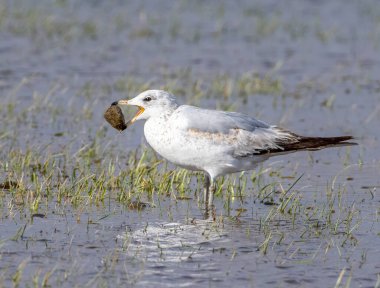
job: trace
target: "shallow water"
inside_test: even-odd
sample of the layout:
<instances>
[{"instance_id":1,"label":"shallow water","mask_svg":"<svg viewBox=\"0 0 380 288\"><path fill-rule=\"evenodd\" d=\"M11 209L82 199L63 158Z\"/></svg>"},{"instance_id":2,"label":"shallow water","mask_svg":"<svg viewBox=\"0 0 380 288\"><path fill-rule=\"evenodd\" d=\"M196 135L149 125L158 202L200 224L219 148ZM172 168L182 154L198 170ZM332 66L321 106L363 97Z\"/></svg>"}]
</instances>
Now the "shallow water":
<instances>
[{"instance_id":1,"label":"shallow water","mask_svg":"<svg viewBox=\"0 0 380 288\"><path fill-rule=\"evenodd\" d=\"M33 210L26 199L17 199L15 191L1 190L0 253L0 286L12 286L20 276L20 287L45 282L52 286L144 286L295 287L342 287L350 282L350 287L379 287L379 219L380 155L379 150L380 92L380 4L376 1L295 1L279 4L275 1L202 2L142 1L110 1L0 1L0 115L1 181L15 175L7 162L12 152L30 150L36 155L52 155L63 175L73 159L90 163L90 170L96 177L112 160L118 162L115 174L128 168L127 153L146 145L142 133L143 123L138 123L120 134L107 125L101 114L116 99L132 97L146 88L164 88L174 92L182 103L189 103L211 108L230 109L246 113L273 124L277 123L300 134L328 136L350 134L357 138L359 146L329 149L317 152L302 152L269 159L256 171L264 171L258 185L249 181L253 172L246 172L247 187L243 193L227 191L215 198L216 210L215 221L203 221L203 211L197 200L197 178L193 177L184 201L172 195L141 195L142 201L150 204L139 212L116 200L111 190L102 202L87 200L77 206L68 198L58 201L54 195L42 199L38 208ZM242 89L245 79L252 79L256 73L262 79L276 80L281 85ZM24 185L31 190L37 185L33 175L26 171L22 177ZM293 192L289 206L281 212L281 198L286 199ZM257 188L261 186L269 196L264 199ZM86 158L82 152L91 151L96 156ZM262 187L276 183L272 192ZM33 217L37 212L47 216ZM280 194L290 188L289 195Z\"/></svg>"}]
</instances>

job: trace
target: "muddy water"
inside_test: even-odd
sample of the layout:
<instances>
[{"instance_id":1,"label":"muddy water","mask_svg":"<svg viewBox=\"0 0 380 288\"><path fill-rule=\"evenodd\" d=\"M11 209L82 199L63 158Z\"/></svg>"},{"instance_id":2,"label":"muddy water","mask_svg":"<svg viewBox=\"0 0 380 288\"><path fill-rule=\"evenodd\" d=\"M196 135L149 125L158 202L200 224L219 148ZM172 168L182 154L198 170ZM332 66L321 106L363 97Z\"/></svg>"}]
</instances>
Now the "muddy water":
<instances>
[{"instance_id":1,"label":"muddy water","mask_svg":"<svg viewBox=\"0 0 380 288\"><path fill-rule=\"evenodd\" d=\"M51 286L160 286L321 287L333 287L342 275L342 285L351 280L351 287L373 287L379 283L379 177L380 65L380 6L377 1L297 1L279 4L275 1L200 2L134 1L128 4L116 1L5 1L1 2L0 41L1 136L2 164L6 161L8 151L31 149L37 153L62 153L67 150L75 157L75 152L96 140L104 157L119 157L122 170L127 152L145 144L140 122L121 134L110 128L101 115L113 100L134 96L143 88L173 87L181 103L194 103L211 108L228 106L271 123L278 123L301 134L327 136L349 134L356 136L360 145L356 147L331 149L313 153L302 152L272 159L263 164L262 169L270 169L264 174L263 185L279 180L285 189L303 174L295 186L301 207L296 217L279 214L265 225L265 218L278 207L258 200L258 193L249 184L244 197L216 197L216 222L206 222L194 194L189 201L157 196L152 199L155 205L140 211L133 211L112 199L105 203L81 207L43 202L38 210L47 216L30 218L28 209L17 209L9 194L2 192L0 231L0 284L11 287L17 268L22 267L21 286L31 285L33 277L39 275L39 284L45 276ZM237 80L250 72L281 80L282 87L278 93L251 93L244 99L236 93L224 98L212 84L219 74ZM335 225L328 226L326 216L331 193L335 199L332 203ZM194 99L190 83L195 83L210 94ZM306 211L317 207L317 215L305 216ZM2 180L10 173L2 165ZM345 238L346 230L353 231ZM264 248L269 235L268 247Z\"/></svg>"}]
</instances>

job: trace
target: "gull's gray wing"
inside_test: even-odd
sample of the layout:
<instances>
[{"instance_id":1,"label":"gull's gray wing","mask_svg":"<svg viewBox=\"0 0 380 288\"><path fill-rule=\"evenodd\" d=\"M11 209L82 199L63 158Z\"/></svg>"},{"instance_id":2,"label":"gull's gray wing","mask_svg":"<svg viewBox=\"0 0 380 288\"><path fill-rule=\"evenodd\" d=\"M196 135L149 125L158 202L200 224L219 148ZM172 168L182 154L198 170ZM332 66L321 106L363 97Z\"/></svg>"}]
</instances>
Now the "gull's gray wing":
<instances>
[{"instance_id":1,"label":"gull's gray wing","mask_svg":"<svg viewBox=\"0 0 380 288\"><path fill-rule=\"evenodd\" d=\"M211 110L203 109L192 106L183 105L178 108L172 116L176 129L180 129L191 139L211 143L220 147L228 147L234 157L244 157L269 153L279 153L300 150L317 150L333 146L339 146L356 145L356 143L346 142L353 139L353 136L324 137L304 137L278 127L269 125L256 119L240 113Z\"/></svg>"},{"instance_id":2,"label":"gull's gray wing","mask_svg":"<svg viewBox=\"0 0 380 288\"><path fill-rule=\"evenodd\" d=\"M238 113L204 109L193 106L185 105L181 105L174 113L173 117L176 117L178 122L183 129L198 129L202 131L213 133L229 133L231 129L241 129L252 132L258 128L270 128L271 126L261 121L244 114Z\"/></svg>"},{"instance_id":3,"label":"gull's gray wing","mask_svg":"<svg viewBox=\"0 0 380 288\"><path fill-rule=\"evenodd\" d=\"M186 136L201 141L211 142L215 145L225 146L230 148L234 156L241 157L254 154L260 154L274 149L281 150L280 142L288 142L295 141L295 135L289 132L267 124L256 119L240 113L202 109L194 106L182 105L173 114L170 119L174 129L179 129L186 133Z\"/></svg>"}]
</instances>

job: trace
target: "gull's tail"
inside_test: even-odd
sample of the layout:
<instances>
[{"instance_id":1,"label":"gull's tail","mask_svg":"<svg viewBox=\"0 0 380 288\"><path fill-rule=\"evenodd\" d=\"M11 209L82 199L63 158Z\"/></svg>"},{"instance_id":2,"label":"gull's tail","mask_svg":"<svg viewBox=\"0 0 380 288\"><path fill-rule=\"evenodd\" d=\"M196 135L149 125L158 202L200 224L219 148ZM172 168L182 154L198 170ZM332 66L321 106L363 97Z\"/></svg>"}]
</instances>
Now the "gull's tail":
<instances>
[{"instance_id":1,"label":"gull's tail","mask_svg":"<svg viewBox=\"0 0 380 288\"><path fill-rule=\"evenodd\" d=\"M346 146L357 145L357 143L351 142L347 142L347 141L355 139L351 136L326 137L310 137L298 136L296 142L290 143L292 142L278 143L281 148L283 148L282 152L288 151L303 150L319 150L325 148L337 146Z\"/></svg>"},{"instance_id":2,"label":"gull's tail","mask_svg":"<svg viewBox=\"0 0 380 288\"><path fill-rule=\"evenodd\" d=\"M351 136L325 137L309 137L301 136L291 132L278 127L274 127L274 128L278 134L278 137L275 141L276 147L271 148L261 152L260 154L273 153L284 153L296 151L301 150L309 150L313 151L322 149L330 147L349 146L358 144L354 142L349 141L355 139Z\"/></svg>"}]
</instances>

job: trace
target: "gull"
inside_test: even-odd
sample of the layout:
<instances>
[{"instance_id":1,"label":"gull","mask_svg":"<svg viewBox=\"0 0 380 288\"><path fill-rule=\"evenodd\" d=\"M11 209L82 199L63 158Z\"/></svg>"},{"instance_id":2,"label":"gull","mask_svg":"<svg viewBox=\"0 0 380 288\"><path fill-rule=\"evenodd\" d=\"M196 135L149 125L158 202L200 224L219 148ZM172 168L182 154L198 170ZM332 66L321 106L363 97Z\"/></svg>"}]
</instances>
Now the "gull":
<instances>
[{"instance_id":1,"label":"gull","mask_svg":"<svg viewBox=\"0 0 380 288\"><path fill-rule=\"evenodd\" d=\"M120 100L112 103L112 105L127 105L138 106L139 110L136 115L128 122L128 126L138 120L146 120L144 127L144 134L148 143L159 155L178 166L195 171L203 171L205 175L204 192L204 202L206 207L211 208L213 204L213 196L215 189L215 179L219 176L232 173L255 169L257 165L270 157L300 150L317 150L331 146L348 145L355 145L355 143L345 142L354 138L350 136L326 137L309 137L301 136L277 126L271 125L242 113L211 110L188 105L179 105L176 99L171 93L160 90L148 90L129 100Z\"/></svg>"}]
</instances>

